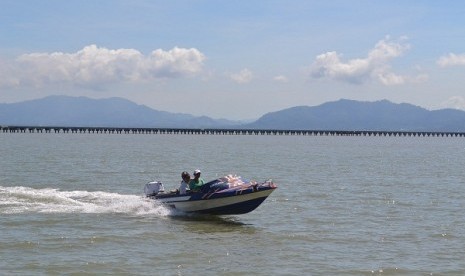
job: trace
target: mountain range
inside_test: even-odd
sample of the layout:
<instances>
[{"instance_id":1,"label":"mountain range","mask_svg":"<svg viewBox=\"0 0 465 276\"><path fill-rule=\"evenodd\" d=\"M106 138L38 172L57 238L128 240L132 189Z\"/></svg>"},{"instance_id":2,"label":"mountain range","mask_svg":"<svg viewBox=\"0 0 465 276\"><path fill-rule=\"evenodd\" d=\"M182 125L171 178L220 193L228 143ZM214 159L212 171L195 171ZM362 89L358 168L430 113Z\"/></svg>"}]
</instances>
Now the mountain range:
<instances>
[{"instance_id":1,"label":"mountain range","mask_svg":"<svg viewBox=\"0 0 465 276\"><path fill-rule=\"evenodd\" d=\"M51 96L40 99L8 104L0 104L0 125L37 126L71 126L94 127L151 127L192 128L207 128L224 127L237 124L237 122L225 120L215 120L206 116L197 117L192 115L179 113L173 113L155 110L143 105L139 105L128 100L121 98L93 99L85 97Z\"/></svg>"},{"instance_id":2,"label":"mountain range","mask_svg":"<svg viewBox=\"0 0 465 276\"><path fill-rule=\"evenodd\" d=\"M45 98L15 103L0 104L0 125L35 126L71 126L94 127L130 127L207 128L285 129L314 130L362 130L385 131L428 131L465 132L465 111L450 109L444 109L432 111L406 103L398 104L384 100L373 102L364 102L344 99L315 106L299 106L265 114L256 121L246 124L240 122L223 119L215 119L205 116L198 116L154 110L144 105L139 105L128 100L120 98L94 99L84 97L50 96Z\"/></svg>"},{"instance_id":3,"label":"mountain range","mask_svg":"<svg viewBox=\"0 0 465 276\"><path fill-rule=\"evenodd\" d=\"M321 105L312 107L306 106L300 106L266 114L254 122L248 125L249 128L278 129L329 130L362 130L385 131L429 131L452 132L465 132L465 111L453 109L444 109L431 111L420 107L405 103L397 104L384 100L373 102L362 102L358 101L342 99L338 101L325 103Z\"/></svg>"}]
</instances>

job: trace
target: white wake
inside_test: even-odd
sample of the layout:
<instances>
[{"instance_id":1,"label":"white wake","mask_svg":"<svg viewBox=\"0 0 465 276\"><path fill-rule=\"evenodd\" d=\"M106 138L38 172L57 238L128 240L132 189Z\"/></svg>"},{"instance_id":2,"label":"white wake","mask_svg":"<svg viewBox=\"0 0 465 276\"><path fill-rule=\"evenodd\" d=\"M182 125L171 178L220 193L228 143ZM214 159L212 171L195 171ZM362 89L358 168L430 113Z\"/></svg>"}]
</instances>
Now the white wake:
<instances>
[{"instance_id":1,"label":"white wake","mask_svg":"<svg viewBox=\"0 0 465 276\"><path fill-rule=\"evenodd\" d=\"M98 191L91 192L87 191L61 191L57 189L48 188L38 189L27 187L4 187L0 186L0 214L35 213L120 213L132 215L151 215L166 216L170 215L170 210L159 204L142 196L134 195L128 195Z\"/></svg>"}]
</instances>

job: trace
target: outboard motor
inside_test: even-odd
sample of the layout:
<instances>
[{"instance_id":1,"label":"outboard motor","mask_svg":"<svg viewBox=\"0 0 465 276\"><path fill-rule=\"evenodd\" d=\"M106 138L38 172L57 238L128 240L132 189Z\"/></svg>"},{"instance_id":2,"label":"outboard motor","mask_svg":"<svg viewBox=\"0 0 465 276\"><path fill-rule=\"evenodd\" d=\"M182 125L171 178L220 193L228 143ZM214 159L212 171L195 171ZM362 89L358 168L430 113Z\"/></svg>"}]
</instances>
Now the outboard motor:
<instances>
[{"instance_id":1,"label":"outboard motor","mask_svg":"<svg viewBox=\"0 0 465 276\"><path fill-rule=\"evenodd\" d=\"M144 192L146 196L154 196L158 194L159 193L163 193L164 191L164 187L162 183L162 182L157 181L154 181L147 183L144 188Z\"/></svg>"}]
</instances>

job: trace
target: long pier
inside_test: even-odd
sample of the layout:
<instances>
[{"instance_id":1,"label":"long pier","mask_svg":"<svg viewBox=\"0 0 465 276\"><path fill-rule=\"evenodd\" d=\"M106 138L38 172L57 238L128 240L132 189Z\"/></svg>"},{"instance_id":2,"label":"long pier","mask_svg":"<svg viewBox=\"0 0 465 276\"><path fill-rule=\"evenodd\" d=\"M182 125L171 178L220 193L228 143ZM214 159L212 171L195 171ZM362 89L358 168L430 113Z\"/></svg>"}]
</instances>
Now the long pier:
<instances>
[{"instance_id":1,"label":"long pier","mask_svg":"<svg viewBox=\"0 0 465 276\"><path fill-rule=\"evenodd\" d=\"M465 137L465 132L438 132L430 131L426 132L412 131L381 131L359 130L352 131L344 130L290 130L268 129L225 129L203 128L129 128L107 127L75 127L53 126L0 126L0 133L85 133L108 134L179 134L202 135L289 135L312 136L379 136L408 137Z\"/></svg>"}]
</instances>

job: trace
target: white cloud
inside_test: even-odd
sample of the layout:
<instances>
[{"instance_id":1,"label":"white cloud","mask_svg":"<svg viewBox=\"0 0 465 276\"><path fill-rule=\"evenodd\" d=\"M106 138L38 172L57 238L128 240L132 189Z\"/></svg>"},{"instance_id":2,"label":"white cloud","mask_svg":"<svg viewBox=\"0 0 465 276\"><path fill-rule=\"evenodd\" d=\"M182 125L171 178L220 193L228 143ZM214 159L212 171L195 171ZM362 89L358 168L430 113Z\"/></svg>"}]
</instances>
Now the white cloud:
<instances>
[{"instance_id":1,"label":"white cloud","mask_svg":"<svg viewBox=\"0 0 465 276\"><path fill-rule=\"evenodd\" d=\"M407 83L422 83L426 82L429 78L430 77L426 74L419 74L415 76L406 76L400 75L390 72L386 72L377 76L379 81L383 84L387 86L392 85L399 85Z\"/></svg>"},{"instance_id":2,"label":"white cloud","mask_svg":"<svg viewBox=\"0 0 465 276\"><path fill-rule=\"evenodd\" d=\"M287 77L282 75L277 75L279 76L276 76L272 79L275 81L285 83L289 81Z\"/></svg>"},{"instance_id":3,"label":"white cloud","mask_svg":"<svg viewBox=\"0 0 465 276\"><path fill-rule=\"evenodd\" d=\"M465 54L461 54L457 55L453 53L449 53L449 55L440 57L437 62L438 65L442 67L453 66L461 65L465 65Z\"/></svg>"},{"instance_id":4,"label":"white cloud","mask_svg":"<svg viewBox=\"0 0 465 276\"><path fill-rule=\"evenodd\" d=\"M450 98L442 103L441 102L441 107L444 108L450 108L462 110L465 110L465 98L460 96L454 96Z\"/></svg>"},{"instance_id":5,"label":"white cloud","mask_svg":"<svg viewBox=\"0 0 465 276\"><path fill-rule=\"evenodd\" d=\"M315 61L310 68L312 77L317 78L325 78L359 84L369 80L374 80L386 85L397 85L412 81L412 82L424 80L424 75L415 77L405 76L397 74L391 71L391 67L389 63L391 60L400 56L410 49L410 45L405 42L406 38L403 37L395 42L387 37L378 42L373 49L369 51L367 57L354 59L344 62L341 59L342 55L335 52L328 52L317 56Z\"/></svg>"},{"instance_id":6,"label":"white cloud","mask_svg":"<svg viewBox=\"0 0 465 276\"><path fill-rule=\"evenodd\" d=\"M253 74L252 73L249 69L245 68L238 73L232 74L230 76L231 79L236 82L242 84L250 82L253 78Z\"/></svg>"},{"instance_id":7,"label":"white cloud","mask_svg":"<svg viewBox=\"0 0 465 276\"><path fill-rule=\"evenodd\" d=\"M391 72L382 72L378 74L377 77L380 82L385 85L398 85L403 84L406 82L407 78L401 75L396 74Z\"/></svg>"},{"instance_id":8,"label":"white cloud","mask_svg":"<svg viewBox=\"0 0 465 276\"><path fill-rule=\"evenodd\" d=\"M134 49L118 49L114 50L98 47L94 45L90 45L74 53L64 53L60 52L48 53L34 53L21 55L14 61L1 63L0 68L2 75L0 86L41 86L58 83L68 83L72 85L93 86L98 86L106 83L126 81L130 82L143 81L164 78L173 78L189 76L201 72L205 56L195 48L188 49L176 47L168 51L159 49L146 56Z\"/></svg>"}]
</instances>

